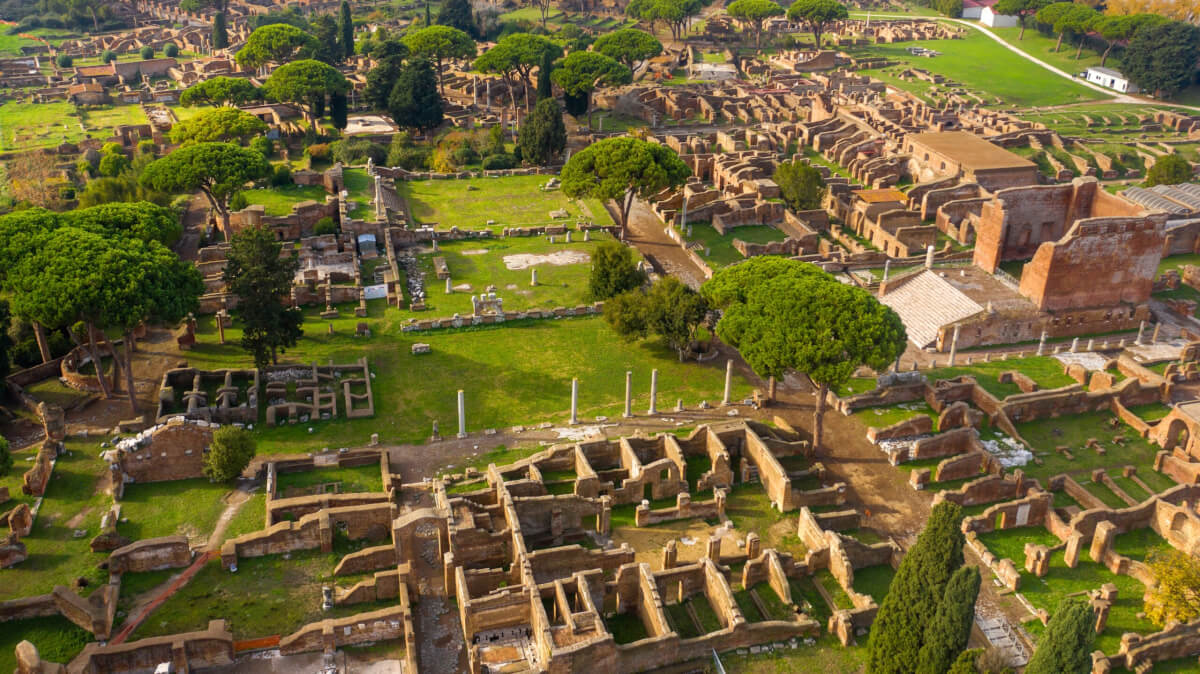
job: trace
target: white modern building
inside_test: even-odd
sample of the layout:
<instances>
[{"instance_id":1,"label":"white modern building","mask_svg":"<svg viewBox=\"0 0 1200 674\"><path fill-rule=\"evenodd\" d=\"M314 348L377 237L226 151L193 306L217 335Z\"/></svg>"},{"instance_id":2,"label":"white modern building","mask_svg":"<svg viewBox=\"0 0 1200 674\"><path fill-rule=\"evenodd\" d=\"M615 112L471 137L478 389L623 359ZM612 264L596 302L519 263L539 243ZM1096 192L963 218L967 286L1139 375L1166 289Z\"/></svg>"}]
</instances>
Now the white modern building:
<instances>
[{"instance_id":1,"label":"white modern building","mask_svg":"<svg viewBox=\"0 0 1200 674\"><path fill-rule=\"evenodd\" d=\"M1016 27L1018 24L1018 17L1014 15L997 14L992 7L988 6L982 9L980 13L980 22L984 25L994 28L1003 28Z\"/></svg>"},{"instance_id":2,"label":"white modern building","mask_svg":"<svg viewBox=\"0 0 1200 674\"><path fill-rule=\"evenodd\" d=\"M1126 78L1123 74L1115 70L1103 67L1089 67L1085 74L1086 81L1123 93L1137 93L1139 90L1137 86Z\"/></svg>"}]
</instances>

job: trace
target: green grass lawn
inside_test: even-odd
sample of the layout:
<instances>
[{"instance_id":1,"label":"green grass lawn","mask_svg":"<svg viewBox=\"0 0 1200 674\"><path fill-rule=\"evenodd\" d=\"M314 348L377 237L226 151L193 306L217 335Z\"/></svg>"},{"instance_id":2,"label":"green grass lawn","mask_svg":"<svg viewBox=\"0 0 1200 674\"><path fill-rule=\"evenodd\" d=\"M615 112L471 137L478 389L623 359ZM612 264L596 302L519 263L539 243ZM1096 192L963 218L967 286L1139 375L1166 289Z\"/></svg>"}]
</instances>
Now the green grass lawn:
<instances>
[{"instance_id":1,"label":"green grass lawn","mask_svg":"<svg viewBox=\"0 0 1200 674\"><path fill-rule=\"evenodd\" d=\"M867 426L881 428L893 425L893 424L920 416L930 416L936 419L936 415L926 402L920 400L908 403L902 403L887 407L870 407L857 410L852 414Z\"/></svg>"},{"instance_id":2,"label":"green grass lawn","mask_svg":"<svg viewBox=\"0 0 1200 674\"><path fill-rule=\"evenodd\" d=\"M306 201L314 201L318 203L325 203L326 190L319 186L308 186L291 185L282 187L266 187L243 190L242 194L246 197L248 205L264 205L266 216L285 216L291 214L293 205Z\"/></svg>"},{"instance_id":3,"label":"green grass lawn","mask_svg":"<svg viewBox=\"0 0 1200 674\"><path fill-rule=\"evenodd\" d=\"M0 672L16 671L15 647L23 640L28 640L36 646L43 661L65 664L75 657L93 638L91 634L60 615L50 617L34 618L4 623L0 633Z\"/></svg>"},{"instance_id":4,"label":"green grass lawn","mask_svg":"<svg viewBox=\"0 0 1200 674\"><path fill-rule=\"evenodd\" d=\"M21 47L36 47L41 46L41 42L16 34L11 34L4 32L0 34L0 55L7 57L14 57L22 55ZM4 26L6 31L9 26ZM42 58L47 58L43 53Z\"/></svg>"},{"instance_id":5,"label":"green grass lawn","mask_svg":"<svg viewBox=\"0 0 1200 674\"><path fill-rule=\"evenodd\" d=\"M292 552L288 560L279 555L240 559L236 574L222 570L219 560L214 560L203 568L192 580L145 620L131 636L131 640L202 629L213 619L225 617L236 639L289 634L308 622L325 618L336 618L381 608L383 604L358 604L321 611L321 586L333 582L332 572L344 551L327 553L312 550Z\"/></svg>"},{"instance_id":6,"label":"green grass lawn","mask_svg":"<svg viewBox=\"0 0 1200 674\"><path fill-rule=\"evenodd\" d=\"M1085 45L1078 60L1075 59L1076 47L1068 38L1064 38L1060 50L1055 53L1054 49L1058 36L1040 33L1033 25L1026 29L1022 40L1017 40L1021 30L1019 26L1008 28L987 28L1006 42L1042 61L1073 75L1092 66L1099 66L1101 59L1099 54ZM1106 65L1111 68L1119 69L1116 59L1110 58ZM1037 70L1049 73L1038 66ZM1034 67L1031 63L1025 67Z\"/></svg>"},{"instance_id":7,"label":"green grass lawn","mask_svg":"<svg viewBox=\"0 0 1200 674\"><path fill-rule=\"evenodd\" d=\"M188 536L190 540L195 541L207 539L225 506L221 498L231 490L229 484L213 484L206 477L165 482L127 484L122 502L122 518L128 518L130 522L118 524L118 532L135 540L179 534Z\"/></svg>"},{"instance_id":8,"label":"green grass lawn","mask_svg":"<svg viewBox=\"0 0 1200 674\"><path fill-rule=\"evenodd\" d=\"M389 311L389 315L415 319L448 318L457 313L464 316L472 315L471 296L484 294L488 286L495 286L506 310L550 309L561 306L576 306L587 303L588 281L591 270L591 256L602 242L614 240L610 234L595 231L587 242L576 231L569 245L560 237L553 245L544 237L516 237L451 241L439 244L439 251L418 255L418 262L425 273L426 295L424 311ZM449 269L452 285L460 289L445 295L445 282L437 278L433 263L435 257L443 257ZM538 270L538 286L531 286L531 265Z\"/></svg>"},{"instance_id":9,"label":"green grass lawn","mask_svg":"<svg viewBox=\"0 0 1200 674\"><path fill-rule=\"evenodd\" d=\"M321 484L340 483L341 493L372 492L382 492L382 476L380 467L376 463L364 466L340 468L325 468L314 470L279 474L277 478L277 495L284 498L289 489L305 490Z\"/></svg>"},{"instance_id":10,"label":"green grass lawn","mask_svg":"<svg viewBox=\"0 0 1200 674\"><path fill-rule=\"evenodd\" d=\"M23 478L24 473L31 467L32 463L26 460L36 456L38 445L34 444L22 450L10 452L14 463L6 475L0 475L0 487L8 487L9 499L0 503L0 513L5 512L23 503L33 506L36 499L32 496L23 494L22 490Z\"/></svg>"},{"instance_id":11,"label":"green grass lawn","mask_svg":"<svg viewBox=\"0 0 1200 674\"><path fill-rule=\"evenodd\" d=\"M9 101L0 106L0 150L8 151L32 149L56 146L64 142L76 143L86 137L74 105L63 100L38 104Z\"/></svg>"},{"instance_id":12,"label":"green grass lawn","mask_svg":"<svg viewBox=\"0 0 1200 674\"><path fill-rule=\"evenodd\" d=\"M1018 568L1023 568L1025 558L1024 547L1026 543L1040 544L1049 547L1060 545L1062 541L1043 527L1029 526L994 531L980 534L979 539L991 552L1001 559L1011 559Z\"/></svg>"},{"instance_id":13,"label":"green grass lawn","mask_svg":"<svg viewBox=\"0 0 1200 674\"><path fill-rule=\"evenodd\" d=\"M107 573L97 568L107 555L91 552L89 546L90 539L98 534L100 519L112 499L100 489L102 478L107 471L107 464L99 458L99 443L69 439L65 444L69 455L65 454L59 458L31 534L23 539L29 555L25 561L2 572L3 581L0 585L0 601L48 593L57 585L71 585L76 578L86 578L90 583L82 594L87 594L99 584L107 581ZM12 472L20 474L27 470L29 464L19 460L23 453L17 453L18 461ZM74 537L75 530L87 531L85 536ZM4 508L17 505L11 501Z\"/></svg>"},{"instance_id":14,"label":"green grass lawn","mask_svg":"<svg viewBox=\"0 0 1200 674\"><path fill-rule=\"evenodd\" d=\"M1078 481L1090 480L1090 472L1096 468L1106 468L1110 475L1120 475L1121 466L1130 465L1137 467L1139 476L1153 486L1158 486L1148 481L1156 477L1170 480L1152 470L1157 446L1139 437L1132 428L1122 423L1114 430L1107 422L1114 417L1110 412L1097 412L1016 424L1017 430L1032 446L1032 451L1043 461L1042 465L1028 464L1022 468L1028 476L1042 480L1060 473L1069 473ZM1108 451L1103 457L1085 446L1089 438L1096 438L1099 444ZM1060 446L1068 446L1075 459L1068 459L1054 449ZM1116 435L1124 435L1126 442L1123 447L1112 441ZM1111 490L1103 489L1111 495Z\"/></svg>"},{"instance_id":15,"label":"green grass lawn","mask_svg":"<svg viewBox=\"0 0 1200 674\"><path fill-rule=\"evenodd\" d=\"M65 409L81 402L93 395L66 386L57 378L51 377L26 386L25 391L40 401L59 405Z\"/></svg>"},{"instance_id":16,"label":"green grass lawn","mask_svg":"<svg viewBox=\"0 0 1200 674\"><path fill-rule=\"evenodd\" d=\"M1105 99L1105 95L1077 84L1064 81L1058 76L1032 64L980 32L969 29L964 39L879 44L853 48L848 50L852 55L882 57L908 63L912 66L940 74L985 97L1003 99L1005 107L1059 105L1084 101ZM930 59L913 57L905 50L912 45L938 50L943 55ZM987 104L994 105L994 100L986 100ZM872 75L872 71L862 71Z\"/></svg>"},{"instance_id":17,"label":"green grass lawn","mask_svg":"<svg viewBox=\"0 0 1200 674\"><path fill-rule=\"evenodd\" d=\"M1113 543L1113 550L1119 554L1141 562L1145 562L1149 552L1155 548L1167 546L1166 541L1152 529L1148 528L1136 529L1116 536Z\"/></svg>"},{"instance_id":18,"label":"green grass lawn","mask_svg":"<svg viewBox=\"0 0 1200 674\"><path fill-rule=\"evenodd\" d=\"M1162 258L1159 264L1156 272L1156 276L1161 275L1167 271L1174 269L1178 269L1185 265L1200 266L1200 254L1187 254L1185 255L1176 255Z\"/></svg>"},{"instance_id":19,"label":"green grass lawn","mask_svg":"<svg viewBox=\"0 0 1200 674\"><path fill-rule=\"evenodd\" d=\"M363 445L376 432L384 443L425 441L436 419L445 434L456 426L456 390L465 390L468 431L567 420L572 376L580 379L580 417L587 420L599 415L616 416L623 410L625 370L633 371L634 409L646 410L651 369L659 369L659 406L681 398L687 406L718 399L723 389L724 368L722 363L680 363L675 353L655 339L632 343L622 341L600 317L510 322L505 325L434 331L427 334L401 333L398 315L379 300L368 303L372 339L354 338L354 326L360 320L345 306L330 336L315 307L306 310L305 337L282 357L289 363L352 362L367 355L373 374L376 417L362 420L339 419L268 429L256 425L259 453L312 451L319 448ZM235 327L226 330L226 345L218 344L213 317L200 317L197 344L187 354L193 368L249 367L251 359L238 345L242 333L235 316ZM735 379L734 398L741 399L752 389L741 377ZM411 355L410 346L417 341L431 344L431 354Z\"/></svg>"},{"instance_id":20,"label":"green grass lawn","mask_svg":"<svg viewBox=\"0 0 1200 674\"><path fill-rule=\"evenodd\" d=\"M491 228L498 231L507 226L534 226L572 223L579 217L601 224L611 224L611 219L606 212L600 212L589 202L590 216L586 216L578 201L569 198L559 189L544 191L540 189L551 177L544 175L535 175L452 180L407 181L398 184L398 191L408 202L413 216L419 224L437 224L437 228L447 230L454 226L464 229L487 228L489 219L496 222ZM570 218L554 220L549 213L563 208L570 214Z\"/></svg>"},{"instance_id":21,"label":"green grass lawn","mask_svg":"<svg viewBox=\"0 0 1200 674\"><path fill-rule=\"evenodd\" d=\"M371 205L374 188L373 181L364 169L348 168L343 171L344 186L350 198L355 204L354 208L350 210L349 217L357 219L373 220L374 210Z\"/></svg>"},{"instance_id":22,"label":"green grass lawn","mask_svg":"<svg viewBox=\"0 0 1200 674\"><path fill-rule=\"evenodd\" d=\"M1144 634L1154 632L1159 629L1148 620L1138 618L1137 614L1143 610L1143 598L1145 587L1141 582L1129 576L1113 574L1100 564L1094 562L1086 555L1081 555L1075 569L1068 568L1063 559L1062 550L1052 553L1049 572L1042 579L1021 570L1020 592L1037 608L1044 609L1052 613L1060 601L1069 594L1098 589L1105 583L1114 583L1118 589L1118 596L1110 612L1105 630L1097 636L1094 648L1111 655L1117 652L1122 634L1132 632ZM1019 560L1014 560L1019 570L1023 567L1024 554Z\"/></svg>"},{"instance_id":23,"label":"green grass lawn","mask_svg":"<svg viewBox=\"0 0 1200 674\"><path fill-rule=\"evenodd\" d=\"M606 628L613 635L614 641L618 644L627 644L647 638L649 634L639 616L633 611L626 613L618 613L613 616L604 618Z\"/></svg>"},{"instance_id":24,"label":"green grass lawn","mask_svg":"<svg viewBox=\"0 0 1200 674\"><path fill-rule=\"evenodd\" d=\"M1174 407L1158 403L1151 404L1138 406L1128 408L1129 411L1148 423L1152 423L1160 420L1168 415Z\"/></svg>"},{"instance_id":25,"label":"green grass lawn","mask_svg":"<svg viewBox=\"0 0 1200 674\"><path fill-rule=\"evenodd\" d=\"M1019 371L1032 379L1044 389L1055 388L1077 383L1063 372L1063 366L1061 362L1049 356L1004 360L995 360L951 367L944 367L930 370L925 374L929 380L946 379L963 375L972 375L984 389L1001 399L1022 392L1015 383L1000 383L998 378L1001 373L1007 371Z\"/></svg>"},{"instance_id":26,"label":"green grass lawn","mask_svg":"<svg viewBox=\"0 0 1200 674\"><path fill-rule=\"evenodd\" d=\"M881 564L855 570L853 587L858 592L871 596L877 604L881 605L888 592L890 585L895 574L895 570L888 564Z\"/></svg>"},{"instance_id":27,"label":"green grass lawn","mask_svg":"<svg viewBox=\"0 0 1200 674\"><path fill-rule=\"evenodd\" d=\"M818 582L829 594L833 601L835 609L850 609L854 607L849 597L841 586L833 576L827 569L821 569L812 576L814 582Z\"/></svg>"},{"instance_id":28,"label":"green grass lawn","mask_svg":"<svg viewBox=\"0 0 1200 674\"><path fill-rule=\"evenodd\" d=\"M738 227L721 236L709 223L698 222L692 224L692 235L688 237L689 241L701 244L702 248L695 252L714 269L740 262L746 259L732 244L736 238L749 243L765 243L786 240L786 234L776 228L765 225L754 225Z\"/></svg>"},{"instance_id":29,"label":"green grass lawn","mask_svg":"<svg viewBox=\"0 0 1200 674\"><path fill-rule=\"evenodd\" d=\"M733 486L727 497L726 506L726 515L740 532L755 532L759 535L763 549L772 548L792 554L801 559L808 550L795 533L795 513L780 513L771 504L762 485L758 483L741 483ZM774 524L790 520L792 526L785 529ZM697 496L693 494L693 500L700 500Z\"/></svg>"},{"instance_id":30,"label":"green grass lawn","mask_svg":"<svg viewBox=\"0 0 1200 674\"><path fill-rule=\"evenodd\" d=\"M225 540L265 528L265 496L261 489L252 494L251 498L243 504L238 511L230 521L225 533Z\"/></svg>"},{"instance_id":31,"label":"green grass lawn","mask_svg":"<svg viewBox=\"0 0 1200 674\"><path fill-rule=\"evenodd\" d=\"M130 105L109 105L97 107L78 108L78 114L89 131L96 132L106 130L110 136L112 130L121 125L140 125L147 124L148 120L140 105Z\"/></svg>"}]
</instances>

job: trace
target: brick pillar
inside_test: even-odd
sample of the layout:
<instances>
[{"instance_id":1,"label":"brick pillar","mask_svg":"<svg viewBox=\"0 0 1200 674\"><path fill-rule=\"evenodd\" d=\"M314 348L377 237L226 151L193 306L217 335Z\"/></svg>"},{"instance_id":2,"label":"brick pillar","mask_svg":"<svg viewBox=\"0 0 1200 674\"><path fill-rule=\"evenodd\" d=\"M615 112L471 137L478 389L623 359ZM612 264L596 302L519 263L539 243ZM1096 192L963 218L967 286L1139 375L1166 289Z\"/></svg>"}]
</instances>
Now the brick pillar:
<instances>
[{"instance_id":1,"label":"brick pillar","mask_svg":"<svg viewBox=\"0 0 1200 674\"><path fill-rule=\"evenodd\" d=\"M726 493L724 489L716 489L714 492L716 503L718 519L724 519L725 515Z\"/></svg>"},{"instance_id":2,"label":"brick pillar","mask_svg":"<svg viewBox=\"0 0 1200 674\"><path fill-rule=\"evenodd\" d=\"M745 549L748 559L755 559L761 554L761 543L759 537L756 533L752 532L747 535L745 545Z\"/></svg>"},{"instance_id":3,"label":"brick pillar","mask_svg":"<svg viewBox=\"0 0 1200 674\"><path fill-rule=\"evenodd\" d=\"M710 536L708 540L706 552L705 556L713 560L714 563L720 563L720 549L721 539L717 536Z\"/></svg>"},{"instance_id":4,"label":"brick pillar","mask_svg":"<svg viewBox=\"0 0 1200 674\"><path fill-rule=\"evenodd\" d=\"M1082 535L1075 533L1068 538L1064 551L1064 560L1068 568L1076 568L1080 550L1082 546Z\"/></svg>"},{"instance_id":5,"label":"brick pillar","mask_svg":"<svg viewBox=\"0 0 1200 674\"><path fill-rule=\"evenodd\" d=\"M1110 548L1116 535L1116 527L1111 521L1101 521L1096 526L1089 553L1092 560L1101 563L1105 554Z\"/></svg>"},{"instance_id":6,"label":"brick pillar","mask_svg":"<svg viewBox=\"0 0 1200 674\"><path fill-rule=\"evenodd\" d=\"M602 510L597 516L597 532L606 535L611 533L611 506L612 500L611 496L605 495L600 498L602 506Z\"/></svg>"},{"instance_id":7,"label":"brick pillar","mask_svg":"<svg viewBox=\"0 0 1200 674\"><path fill-rule=\"evenodd\" d=\"M662 567L664 571L675 567L677 558L677 548L675 540L669 540L664 548L662 558Z\"/></svg>"}]
</instances>

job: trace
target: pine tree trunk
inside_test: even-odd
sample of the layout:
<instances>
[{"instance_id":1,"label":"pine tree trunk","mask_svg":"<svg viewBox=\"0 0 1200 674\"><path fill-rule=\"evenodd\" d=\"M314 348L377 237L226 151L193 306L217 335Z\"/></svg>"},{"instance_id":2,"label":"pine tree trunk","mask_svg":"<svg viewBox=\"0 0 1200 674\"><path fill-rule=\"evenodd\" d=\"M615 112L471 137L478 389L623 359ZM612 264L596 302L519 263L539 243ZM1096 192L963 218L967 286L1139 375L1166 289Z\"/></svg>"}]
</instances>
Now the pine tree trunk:
<instances>
[{"instance_id":1,"label":"pine tree trunk","mask_svg":"<svg viewBox=\"0 0 1200 674\"><path fill-rule=\"evenodd\" d=\"M818 387L814 416L813 449L816 450L820 448L822 444L823 428L823 416L825 411L828 388L825 384L820 384Z\"/></svg>"},{"instance_id":2,"label":"pine tree trunk","mask_svg":"<svg viewBox=\"0 0 1200 674\"><path fill-rule=\"evenodd\" d=\"M1107 58L1113 48L1114 44L1110 42L1107 48L1103 53L1100 66L1103 67L1105 66Z\"/></svg>"},{"instance_id":3,"label":"pine tree trunk","mask_svg":"<svg viewBox=\"0 0 1200 674\"><path fill-rule=\"evenodd\" d=\"M1059 52L1061 44L1063 37L1064 33L1059 33L1056 45L1053 51L1056 53Z\"/></svg>"},{"instance_id":4,"label":"pine tree trunk","mask_svg":"<svg viewBox=\"0 0 1200 674\"><path fill-rule=\"evenodd\" d=\"M115 394L121 392L122 385L121 380L121 375L123 368L118 350L115 345L109 340L104 332L100 331L101 344L106 345L112 355L113 366L112 377L112 390Z\"/></svg>"},{"instance_id":5,"label":"pine tree trunk","mask_svg":"<svg viewBox=\"0 0 1200 674\"><path fill-rule=\"evenodd\" d=\"M105 398L111 398L112 394L108 384L104 377L101 365L102 365L99 355L95 347L95 341L94 337L95 329L91 322L87 323L88 336L88 340L85 347L95 366L97 379L102 392Z\"/></svg>"},{"instance_id":6,"label":"pine tree trunk","mask_svg":"<svg viewBox=\"0 0 1200 674\"><path fill-rule=\"evenodd\" d=\"M1075 56L1075 60L1079 60L1084 41L1086 36L1081 36L1081 37L1077 46L1077 50Z\"/></svg>"},{"instance_id":7,"label":"pine tree trunk","mask_svg":"<svg viewBox=\"0 0 1200 674\"><path fill-rule=\"evenodd\" d=\"M52 354L49 347L44 327L39 322L33 322L32 324L39 352L43 363L49 362L52 358Z\"/></svg>"},{"instance_id":8,"label":"pine tree trunk","mask_svg":"<svg viewBox=\"0 0 1200 674\"><path fill-rule=\"evenodd\" d=\"M1020 29L1018 39L1019 41L1023 40L1023 36L1025 31L1025 22L1023 18L1019 19Z\"/></svg>"}]
</instances>

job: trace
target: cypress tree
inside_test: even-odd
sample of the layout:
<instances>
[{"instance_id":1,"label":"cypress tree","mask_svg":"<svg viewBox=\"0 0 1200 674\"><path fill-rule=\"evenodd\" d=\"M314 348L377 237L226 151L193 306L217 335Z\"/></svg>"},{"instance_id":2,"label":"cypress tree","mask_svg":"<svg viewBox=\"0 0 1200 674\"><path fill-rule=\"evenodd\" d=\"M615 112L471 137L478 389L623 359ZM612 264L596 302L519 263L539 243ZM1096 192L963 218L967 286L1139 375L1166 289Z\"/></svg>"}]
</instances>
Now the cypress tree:
<instances>
[{"instance_id":1,"label":"cypress tree","mask_svg":"<svg viewBox=\"0 0 1200 674\"><path fill-rule=\"evenodd\" d=\"M563 151L566 145L567 136L561 109L557 101L551 97L539 99L532 113L520 128L517 143L521 150L522 159L534 165L548 164Z\"/></svg>"},{"instance_id":2,"label":"cypress tree","mask_svg":"<svg viewBox=\"0 0 1200 674\"><path fill-rule=\"evenodd\" d=\"M395 123L400 127L426 130L437 126L443 121L443 103L438 93L438 81L432 65L428 60L417 58L404 66L390 95L388 103L388 109Z\"/></svg>"},{"instance_id":3,"label":"cypress tree","mask_svg":"<svg viewBox=\"0 0 1200 674\"><path fill-rule=\"evenodd\" d=\"M977 674L976 662L985 650L981 648L963 651L953 663L946 674Z\"/></svg>"},{"instance_id":4,"label":"cypress tree","mask_svg":"<svg viewBox=\"0 0 1200 674\"><path fill-rule=\"evenodd\" d=\"M226 19L224 11L218 11L214 17L212 35L212 45L213 49L222 49L228 47L228 36L227 32Z\"/></svg>"},{"instance_id":5,"label":"cypress tree","mask_svg":"<svg viewBox=\"0 0 1200 674\"><path fill-rule=\"evenodd\" d=\"M543 56L539 69L536 94L537 101L540 101L553 96L550 76L553 69L553 56L547 52Z\"/></svg>"},{"instance_id":6,"label":"cypress tree","mask_svg":"<svg viewBox=\"0 0 1200 674\"><path fill-rule=\"evenodd\" d=\"M425 26L429 26L432 25L431 13L430 9L429 0L426 0L425 5Z\"/></svg>"},{"instance_id":7,"label":"cypress tree","mask_svg":"<svg viewBox=\"0 0 1200 674\"><path fill-rule=\"evenodd\" d=\"M436 19L437 24L456 28L473 37L478 35L472 10L469 0L445 0Z\"/></svg>"},{"instance_id":8,"label":"cypress tree","mask_svg":"<svg viewBox=\"0 0 1200 674\"><path fill-rule=\"evenodd\" d=\"M962 510L960 506L944 501L934 508L924 530L901 563L871 629L867 670L872 674L907 674L916 670L924 630L933 618L952 573L962 565L964 537L960 529Z\"/></svg>"},{"instance_id":9,"label":"cypress tree","mask_svg":"<svg viewBox=\"0 0 1200 674\"><path fill-rule=\"evenodd\" d=\"M969 638L974 617L974 608L980 585L980 574L978 568L973 566L962 566L951 576L941 602L933 619L925 629L923 643L919 652L917 674L941 674L947 671L966 646Z\"/></svg>"},{"instance_id":10,"label":"cypress tree","mask_svg":"<svg viewBox=\"0 0 1200 674\"><path fill-rule=\"evenodd\" d=\"M340 7L339 28L340 32L342 52L345 59L349 59L353 57L355 52L354 37L354 29L352 16L350 6L347 0L343 0Z\"/></svg>"},{"instance_id":11,"label":"cypress tree","mask_svg":"<svg viewBox=\"0 0 1200 674\"><path fill-rule=\"evenodd\" d=\"M1036 650L1025 669L1026 674L1085 674L1091 671L1091 650L1096 635L1094 629L1094 614L1091 608L1079 598L1062 600L1053 613L1039 642Z\"/></svg>"},{"instance_id":12,"label":"cypress tree","mask_svg":"<svg viewBox=\"0 0 1200 674\"><path fill-rule=\"evenodd\" d=\"M329 99L329 108L331 120L334 127L340 130L344 130L347 125L348 112L347 107L347 96L343 93L331 93Z\"/></svg>"}]
</instances>

